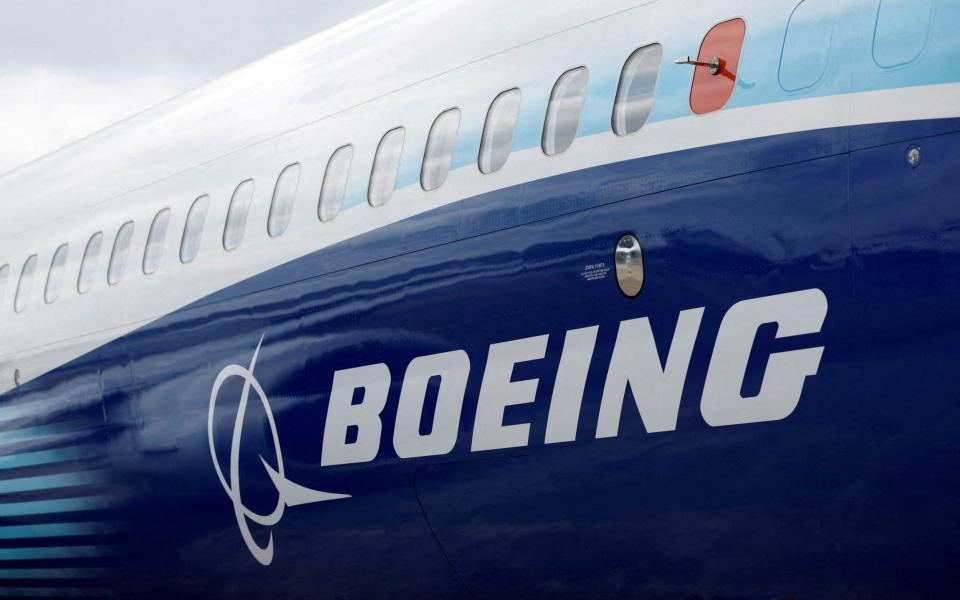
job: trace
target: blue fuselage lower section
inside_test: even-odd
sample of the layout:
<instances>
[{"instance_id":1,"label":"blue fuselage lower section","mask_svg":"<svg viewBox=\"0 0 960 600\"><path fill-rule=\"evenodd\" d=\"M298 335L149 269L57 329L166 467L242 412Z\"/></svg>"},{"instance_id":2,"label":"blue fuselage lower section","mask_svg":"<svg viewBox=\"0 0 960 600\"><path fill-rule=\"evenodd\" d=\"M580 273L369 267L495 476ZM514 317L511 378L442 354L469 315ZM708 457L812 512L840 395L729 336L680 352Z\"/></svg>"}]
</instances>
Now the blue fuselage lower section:
<instances>
[{"instance_id":1,"label":"blue fuselage lower section","mask_svg":"<svg viewBox=\"0 0 960 600\"><path fill-rule=\"evenodd\" d=\"M753 140L593 168L461 201L306 256L186 307L6 395L5 408L56 399L55 409L8 425L57 429L44 447L0 437L7 448L32 452L96 448L79 462L15 466L14 476L63 477L79 470L103 475L71 487L89 492L27 491L14 499L23 502L65 501L57 514L5 514L4 525L37 534L0 537L0 554L20 568L76 569L75 589L115 589L127 597L362 598L382 597L946 598L960 588L960 455L955 448L957 426L960 222L957 121L929 121L825 130ZM256 563L241 539L234 510L214 471L206 433L211 386L226 364L246 365L262 337L255 376L269 397L289 479L307 487L349 494L351 498L291 508L271 529L250 525L260 545L272 535L276 555L268 568ZM705 424L699 405L718 329L726 310L741 300L817 288L830 300L821 333L778 340L776 325L758 331L743 384L744 398L758 393L770 354L811 346L825 347L818 373L807 379L796 411L781 421L715 428ZM648 433L628 394L616 438L595 439L600 397L620 321L648 316L661 356L665 356L682 310L705 308L685 383L675 432ZM444 456L400 459L391 441L404 370L414 357L465 350L470 366L456 446ZM321 467L321 444L334 372L379 362L389 366L391 381L378 454L367 463ZM545 358L516 365L513 380L539 379L535 402L506 408L504 424L530 424L528 446L472 453L470 440L489 344L549 334ZM599 325L575 442L545 445L546 417L567 330ZM276 505L277 491L259 461L271 457L273 440L262 409L252 401L243 423L243 505L265 514ZM587 276L588 266L612 265L614 244L623 233L635 233L643 246L646 284L636 300L619 293L613 273ZM228 402L213 424L220 456L227 456L235 419ZM77 546L105 549L65 563L35 549ZM230 381L219 392L224 399L241 397L243 381ZM911 169L904 155L914 144L923 151L920 166ZM80 497L110 498L107 507L82 503ZM423 427L432 421L430 385Z\"/></svg>"}]
</instances>

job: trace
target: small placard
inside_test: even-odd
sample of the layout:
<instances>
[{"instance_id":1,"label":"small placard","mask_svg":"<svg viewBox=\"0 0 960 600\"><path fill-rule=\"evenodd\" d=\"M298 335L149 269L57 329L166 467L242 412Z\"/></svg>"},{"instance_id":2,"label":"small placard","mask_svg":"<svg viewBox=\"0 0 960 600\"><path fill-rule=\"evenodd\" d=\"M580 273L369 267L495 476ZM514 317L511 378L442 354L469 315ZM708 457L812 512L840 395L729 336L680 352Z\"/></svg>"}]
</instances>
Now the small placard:
<instances>
[{"instance_id":1,"label":"small placard","mask_svg":"<svg viewBox=\"0 0 960 600\"><path fill-rule=\"evenodd\" d=\"M605 279L611 270L609 266L604 262L603 262L586 265L581 273L582 278L587 281L595 281Z\"/></svg>"}]
</instances>

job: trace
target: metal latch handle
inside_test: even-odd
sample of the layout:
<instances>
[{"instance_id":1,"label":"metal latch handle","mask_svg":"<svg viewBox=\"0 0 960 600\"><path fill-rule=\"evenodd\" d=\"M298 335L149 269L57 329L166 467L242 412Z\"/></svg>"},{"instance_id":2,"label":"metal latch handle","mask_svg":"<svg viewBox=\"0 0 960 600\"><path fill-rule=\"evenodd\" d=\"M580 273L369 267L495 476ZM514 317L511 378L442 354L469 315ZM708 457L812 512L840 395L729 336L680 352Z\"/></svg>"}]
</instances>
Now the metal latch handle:
<instances>
[{"instance_id":1,"label":"metal latch handle","mask_svg":"<svg viewBox=\"0 0 960 600\"><path fill-rule=\"evenodd\" d=\"M707 67L711 75L718 75L723 67L718 57L714 56L709 62L694 60L689 56L685 56L674 60L675 64L681 65L685 64L697 66Z\"/></svg>"}]
</instances>

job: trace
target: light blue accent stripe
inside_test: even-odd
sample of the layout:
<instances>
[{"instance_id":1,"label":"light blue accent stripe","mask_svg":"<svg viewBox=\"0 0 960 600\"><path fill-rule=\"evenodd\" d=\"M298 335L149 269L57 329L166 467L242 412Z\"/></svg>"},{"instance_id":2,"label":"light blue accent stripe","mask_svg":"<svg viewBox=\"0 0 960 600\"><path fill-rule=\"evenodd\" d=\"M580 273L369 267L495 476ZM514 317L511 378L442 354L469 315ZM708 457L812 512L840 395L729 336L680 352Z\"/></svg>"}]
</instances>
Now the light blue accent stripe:
<instances>
[{"instance_id":1,"label":"light blue accent stripe","mask_svg":"<svg viewBox=\"0 0 960 600\"><path fill-rule=\"evenodd\" d=\"M105 479L102 471L86 471L13 479L0 481L0 494L4 494L31 491L43 490L103 483Z\"/></svg>"},{"instance_id":2,"label":"light blue accent stripe","mask_svg":"<svg viewBox=\"0 0 960 600\"><path fill-rule=\"evenodd\" d=\"M81 423L59 423L54 424L26 427L19 429L4 431L0 431L0 444L4 444L28 441L40 440L46 438L83 431L86 426Z\"/></svg>"},{"instance_id":3,"label":"light blue accent stripe","mask_svg":"<svg viewBox=\"0 0 960 600\"><path fill-rule=\"evenodd\" d=\"M0 517L22 516L96 510L101 510L111 507L114 503L113 499L103 496L71 498L0 504Z\"/></svg>"},{"instance_id":4,"label":"light blue accent stripe","mask_svg":"<svg viewBox=\"0 0 960 600\"><path fill-rule=\"evenodd\" d=\"M107 569L97 568L25 568L23 569L0 569L0 580L5 579L40 579L44 580L53 579L78 579L101 578L105 577L108 573Z\"/></svg>"},{"instance_id":5,"label":"light blue accent stripe","mask_svg":"<svg viewBox=\"0 0 960 600\"><path fill-rule=\"evenodd\" d=\"M960 82L960 39L954 31L960 20L960 1L936 1L927 44L918 58L900 67L882 68L873 61L874 30L877 19L877 0L866 2L843 2L835 13L832 26L835 33L830 42L824 74L811 85L791 92L780 86L780 64L787 24L797 2L751 2L736 88L725 110L858 93ZM662 44L664 52L650 124L692 116L689 100L693 71L689 67L672 64L676 56L697 54L702 37L712 23L705 21L692 29L691 22L697 22L680 7L675 15L661 3L660 22L656 33L643 34L626 45L615 39L607 46L619 49L603 54L603 50L584 52L582 60L589 61L590 84L577 135L578 139L600 134L611 134L611 115L621 67L634 48L654 42ZM512 151L518 152L539 147L549 93L563 69L552 72L531 72L525 80L523 74L504 88L518 86L524 96ZM475 168L485 112L474 111L467 101L451 170L471 166ZM417 185L425 137L431 121L394 124L407 127L407 138L396 188ZM344 209L365 205L366 181L370 172L354 171ZM485 89L477 101L485 111L498 91ZM812 12L819 19L808 26L820 31L831 26L817 10ZM653 9L643 7L615 18L642 18ZM900 0L905 5L928 14L929 2L914 3ZM573 58L565 68L577 67L578 60Z\"/></svg>"},{"instance_id":6,"label":"light blue accent stripe","mask_svg":"<svg viewBox=\"0 0 960 600\"><path fill-rule=\"evenodd\" d=\"M63 448L29 452L0 456L0 470L58 463L87 458L94 456L98 453L97 447L89 446L74 446Z\"/></svg>"},{"instance_id":7,"label":"light blue accent stripe","mask_svg":"<svg viewBox=\"0 0 960 600\"><path fill-rule=\"evenodd\" d=\"M0 548L0 561L27 560L56 559L91 558L107 556L110 552L109 548L102 546L67 546L64 547L5 548Z\"/></svg>"},{"instance_id":8,"label":"light blue accent stripe","mask_svg":"<svg viewBox=\"0 0 960 600\"><path fill-rule=\"evenodd\" d=\"M0 596L11 597L38 598L87 597L113 597L104 590L89 588L22 588L0 587Z\"/></svg>"},{"instance_id":9,"label":"light blue accent stripe","mask_svg":"<svg viewBox=\"0 0 960 600\"><path fill-rule=\"evenodd\" d=\"M70 398L56 397L32 402L23 402L0 407L0 421L6 421L29 417L36 417L40 416L46 418L53 416L55 412L70 409L82 408L84 404ZM92 405L96 400L87 400L85 405ZM90 397L99 398L99 393L94 393Z\"/></svg>"},{"instance_id":10,"label":"light blue accent stripe","mask_svg":"<svg viewBox=\"0 0 960 600\"><path fill-rule=\"evenodd\" d=\"M104 535L114 533L117 529L117 525L113 523L101 522L84 522L80 523L64 523L42 524L7 526L0 526L0 539L25 539L55 537L68 537L98 535Z\"/></svg>"}]
</instances>

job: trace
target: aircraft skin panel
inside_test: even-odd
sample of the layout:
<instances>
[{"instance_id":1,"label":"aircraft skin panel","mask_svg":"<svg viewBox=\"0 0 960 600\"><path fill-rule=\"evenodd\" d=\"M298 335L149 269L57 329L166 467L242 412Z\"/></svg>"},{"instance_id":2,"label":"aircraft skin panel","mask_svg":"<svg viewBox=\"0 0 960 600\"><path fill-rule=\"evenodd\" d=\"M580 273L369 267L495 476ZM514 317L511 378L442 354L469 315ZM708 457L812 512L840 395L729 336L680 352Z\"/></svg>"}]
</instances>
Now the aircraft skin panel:
<instances>
[{"instance_id":1,"label":"aircraft skin panel","mask_svg":"<svg viewBox=\"0 0 960 600\"><path fill-rule=\"evenodd\" d=\"M312 142L328 153L346 143L373 145L394 123L390 117L402 113L406 120L419 122L418 107L430 115L419 129L423 136L439 111L471 100L478 105L477 129L490 100L503 90L518 87L544 104L555 79L565 70L583 63L590 67L596 108L587 107L581 136L609 130L610 105L624 59L638 47L657 41L666 48L652 121L688 116L689 69L669 66L676 54L695 54L702 33L717 22L740 14L749 16L741 80L728 108L852 93L955 82L960 79L950 27L960 18L960 7L939 1L921 60L888 70L877 66L870 51L877 10L874 2L841 2L834 18L837 33L829 50L828 68L818 84L794 93L782 89L777 76L786 25L797 2L790 0L761 3L724 1L690 9L687 2L619 0L581 4L527 3L529 11L517 11L511 3L500 0L464 10L462 2L394 2L342 31L331 31L312 38L3 176L0 182L2 196L29 199L6 207L8 217L0 226L4 239L58 219L84 217L83 209L113 201L142 201L135 192L176 178L179 191L195 187L182 176L212 162L234 161L247 149L264 144L272 154L286 145L285 136L309 128ZM529 122L531 147L539 142L542 109ZM446 37L434 42L446 52L435 52L420 43L425 31ZM245 168L239 161L231 166L234 175ZM390 23L390 37L382 36L383 23ZM160 186L153 195L170 193Z\"/></svg>"},{"instance_id":2,"label":"aircraft skin panel","mask_svg":"<svg viewBox=\"0 0 960 600\"><path fill-rule=\"evenodd\" d=\"M902 143L769 168L544 218L345 269L353 241L307 256L287 269L333 268L327 275L290 282L281 270L263 273L254 293L231 294L178 311L7 395L4 405L13 407L73 389L74 405L29 418L31 426L65 422L86 432L107 454L92 464L108 467L116 492L132 510L103 541L115 549L110 573L139 596L190 589L230 595L219 583L274 582L263 594L309 589L343 597L368 597L389 589L410 595L428 582L439 598L511 592L549 595L549 583L566 585L573 595L617 596L631 590L669 595L692 590L745 598L788 593L817 597L857 592L891 598L909 589L934 592L952 581L956 569L948 552L931 564L921 548L946 546L952 537L950 490L958 484L942 447L950 438L953 371L952 308L939 297L956 291L955 247L938 240L938 224L952 212L952 154L959 138L951 134L927 138L929 193L903 205L897 192L916 172L902 165ZM248 365L262 335L254 374L269 399L290 480L308 488L352 496L334 502L290 508L272 531L276 552L268 571L253 563L211 467L205 425L211 383L225 365ZM776 339L776 327L758 332L743 381L745 396L761 389L770 354L823 347L823 359L789 418L764 424L709 427L701 414L704 382L725 313L740 300L816 288L830 304L820 333ZM616 437L597 438L598 405L621 322L647 316L661 358L671 349L680 312L703 307L673 430L648 433L629 392L625 397ZM470 366L454 448L442 456L400 460L392 446L398 399L412 358L464 350ZM391 378L375 459L363 463L318 467L333 372L382 362ZM514 381L539 380L534 402L507 408L504 423L529 426L523 447L471 452L476 404L491 343L549 335L542 357L515 366ZM566 331L598 326L575 438L566 444L544 444L545 428ZM635 302L620 295L610 277L585 277L585 267L610 261L610 242L627 229L642 239L648 281ZM489 214L553 199L564 177L430 211L422 224L442 226L478 205ZM852 226L852 215L874 213L880 205L887 214L881 223L912 222L895 244L865 245L876 234ZM232 380L217 393L224 406L213 431L222 456L229 454L234 407L244 382ZM262 434L264 412L252 394L241 460L254 461L273 442ZM888 179L847 196L848 176L874 153L891 163ZM249 502L270 502L267 472L247 461L243 466ZM395 246L405 238L403 222L366 234L362 246ZM576 180L596 184L643 163L592 168ZM833 544L856 566L863 551L872 558L852 575L818 548ZM728 146L690 152L690 162L736 156ZM145 575L159 564L196 574L159 581ZM396 552L396 560L375 562L379 578L365 578L370 558ZM95 428L82 395L103 403ZM898 352L862 353L862 346L890 347L893 338ZM753 576L730 580L731 561ZM900 352L914 357L906 383ZM115 511L85 511L83 519L117 515ZM307 577L316 564L326 565L325 577ZM900 576L892 581L883 574L895 562ZM803 134L780 144L808 145Z\"/></svg>"},{"instance_id":3,"label":"aircraft skin panel","mask_svg":"<svg viewBox=\"0 0 960 600\"><path fill-rule=\"evenodd\" d=\"M128 286L109 287L89 296L67 295L54 306L34 303L34 319L13 317L0 332L0 347L17 352L22 381L30 379L102 343L224 287L319 248L443 204L493 190L591 166L735 140L847 125L956 117L957 90L949 56L952 47L947 32L955 8L940 8L923 59L908 67L885 70L861 59L875 18L873 7L846 3L836 16L837 26L846 25L846 36L836 36L827 70L819 84L798 94L784 92L773 72L792 3L765 3L750 20L740 84L726 110L707 115L689 116L690 69L671 64L671 52L693 51L697 21L678 20L675 13L682 3L663 2L602 18L460 68L353 109L258 144L251 140L221 159L206 154L177 174L156 180L125 170L116 157L136 158L146 140L176 145L170 120L158 114L149 123L165 123L165 135L143 130L119 152L105 150L108 140L89 140L84 160L95 156L96 168L82 168L72 159L41 161L0 181L2 197L32 199L9 204L1 252L15 270L34 252L48 265L57 244L40 244L38 239L61 239L72 247L66 266L67 280L76 278L84 245L95 231L104 231L106 252L120 223L134 220L133 248L145 245L149 220L163 207L173 209L170 231L181 231L189 204L202 193L213 197L210 223L223 223L229 198L240 180L251 177L257 182L250 223L264 223L277 174L290 163L303 164L302 194L289 233L279 239L267 236L264 227L250 225L245 244L233 254L234 261L207 258L221 252L215 233L206 236L197 262L181 270L168 250L168 266L148 278L137 272L137 302L129 302ZM646 22L679 24L673 33L651 28L648 39L663 39L666 47L649 124L638 134L619 138L610 132L611 103L624 59L636 48ZM545 160L538 147L552 79L572 65L585 62L591 69L592 90L585 105L578 134L583 140L574 151ZM514 143L515 154L501 172L482 177L475 167L483 120L491 99L502 90L519 86L525 95ZM464 115L448 185L429 193L420 189L418 175L429 126L439 111L459 105ZM379 136L402 121L409 133L394 200L375 215L366 204L366 184ZM356 148L343 218L318 226L315 212L325 165L333 150L349 142ZM198 139L222 140L228 137L192 122L183 125L195 148ZM118 177L136 179L119 196L111 197L109 182ZM96 180L92 188L57 172L65 167ZM718 5L715 13L695 14L706 26L734 9ZM12 364L0 365L0 391L11 384ZM186 153L179 145L174 152L159 147L156 152L179 161ZM164 165L166 160L152 157L137 161L138 167ZM41 199L48 196L65 205L66 213ZM0 309L9 313L12 284ZM93 205L84 205L88 188L97 195ZM599 37L618 41L600 46L591 42ZM29 225L33 218L42 218L42 227ZM581 49L598 48L596 57ZM71 339L70 349L56 348ZM781 103L770 103L776 92ZM265 105L276 111L276 100ZM27 172L42 167L42 174Z\"/></svg>"},{"instance_id":4,"label":"aircraft skin panel","mask_svg":"<svg viewBox=\"0 0 960 600\"><path fill-rule=\"evenodd\" d=\"M958 588L957 520L960 465L952 447L956 426L959 235L960 76L950 36L960 18L952 2L932 2L928 40L876 53L877 2L819 2L814 13L835 19L828 57L819 80L794 92L782 87L780 53L797 2L723 2L693 11L687 2L609 2L588 8L571 4L540 24L522 9L484 54L480 34L448 58L456 67L389 93L328 118L308 123L309 104L284 111L287 88L257 102L277 109L249 132L283 131L275 137L225 138L214 121L167 164L146 160L180 148L177 134L233 83L259 87L283 76L280 65L387 23L443 23L434 4L398 3L294 49L0 179L3 195L37 189L36 173L51 168L50 189L32 197L48 214L1 226L0 260L11 264L0 315L0 596L96 597L575 598L947 598ZM748 23L736 89L725 109L696 117L688 110L692 67L671 62L696 51L711 26L736 16ZM648 39L664 44L653 109L640 132L619 138L611 130L612 105L622 62ZM577 135L568 151L547 157L540 147L544 115L557 76L580 64L591 72ZM512 151L503 169L485 176L476 165L486 110L499 92L515 87L523 94ZM425 193L419 181L428 132L437 115L455 106L462 116L448 176L439 189ZM396 188L386 204L373 208L365 200L374 153L385 131L406 128ZM327 159L346 142L355 147L344 207L333 220L320 221L317 208ZM67 164L74 155L95 162L165 123L171 137L151 141L124 159L144 170L103 177L98 197L95 171ZM294 162L301 166L288 230L271 236L268 216L278 174ZM222 247L231 194L251 177L255 185L242 243L231 251ZM636 298L620 291L615 250L626 233L639 243L643 283ZM183 265L177 257L190 206L204 193L211 198L196 259ZM166 207L171 215L159 270L146 276L142 264L154 216ZM117 285L107 284L108 262L118 227L134 222L127 273ZM93 288L84 295L75 290L85 245L96 230L105 233ZM63 289L55 303L43 301L48 267L60 243L70 243ZM20 268L31 254L39 255L31 304L13 311ZM490 3L472 16L484 24L502 3ZM915 58L888 68L874 56ZM448 33L460 32L468 19L457 14Z\"/></svg>"},{"instance_id":5,"label":"aircraft skin panel","mask_svg":"<svg viewBox=\"0 0 960 600\"><path fill-rule=\"evenodd\" d=\"M545 160L539 147L514 153L502 171L483 177L472 164L452 171L443 188L426 194L416 182L397 189L389 203L375 210L357 198L334 221L319 223L316 204L324 169L306 173L301 184L302 200L295 206L290 228L282 238L271 238L265 229L275 177L288 162L254 152L246 160L252 169L243 173L263 174L252 205L243 245L224 256L218 226L225 222L229 199L238 182L234 170L213 169L205 181L197 174L198 185L187 195L173 196L180 185L171 185L168 195L115 212L96 213L63 237L70 244L65 289L74 288L85 246L91 233L102 230L107 236L99 263L95 290L87 295L67 294L53 306L35 301L28 316L13 314L14 276L3 300L8 326L0 331L0 341L8 352L0 356L0 391L13 387L12 370L19 369L24 382L179 308L322 247L332 245L462 199L606 163L617 163L644 156L660 157L695 147L755 139L776 147L779 133L810 131L812 138L825 141L810 144L801 155L782 155L781 162L845 152L853 144L880 144L915 136L913 126L882 128L885 137L848 141L842 132L850 102L870 108L859 119L867 123L920 122L924 135L956 129L957 104L951 100L960 92L960 84L945 85L790 102L790 119L781 119L784 108L773 105L719 112L707 117L714 122L705 130L700 116L647 125L636 140L607 133L579 139L577 150ZM149 277L140 273L138 260L131 259L129 278L137 283L108 286L105 282L109 254L118 224L132 219L136 224L131 247L144 247L150 222L158 210L172 205L171 196L178 201L168 230L182 233L188 208L198 195L197 189L221 200L212 204L198 257L190 266L177 263L178 233L167 240L166 265ZM701 181L772 164L761 150L728 168L697 169L688 173L684 182ZM631 188L622 188L599 201L622 199L662 189L672 181L660 175ZM39 264L48 265L57 244L39 253ZM417 235L426 243L437 233L418 228ZM261 155L276 168L256 164ZM126 289L137 294L137 302L131 302ZM18 250L24 259L35 250ZM23 262L11 258L14 271ZM836 134L817 134L835 128ZM391 250L366 249L366 253Z\"/></svg>"}]
</instances>

